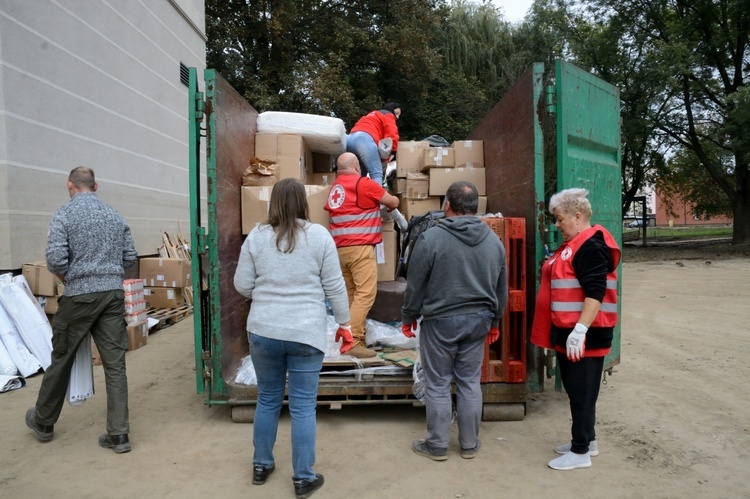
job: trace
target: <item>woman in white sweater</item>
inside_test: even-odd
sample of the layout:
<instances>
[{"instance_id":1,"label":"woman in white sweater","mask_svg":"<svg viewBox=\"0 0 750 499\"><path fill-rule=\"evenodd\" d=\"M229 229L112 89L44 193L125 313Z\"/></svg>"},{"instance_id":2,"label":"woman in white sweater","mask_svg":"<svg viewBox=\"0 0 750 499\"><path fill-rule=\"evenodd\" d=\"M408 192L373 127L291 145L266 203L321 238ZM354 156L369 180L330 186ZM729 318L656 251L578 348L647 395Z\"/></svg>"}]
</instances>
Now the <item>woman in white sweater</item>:
<instances>
[{"instance_id":1,"label":"woman in white sweater","mask_svg":"<svg viewBox=\"0 0 750 499\"><path fill-rule=\"evenodd\" d=\"M275 468L273 452L288 374L289 411L291 416L293 480L296 497L308 497L323 485L323 476L314 472L316 429L316 403L318 382L327 340L325 299L329 300L335 319L340 325L335 339L343 339L342 352L352 345L348 300L335 245L326 228L309 222L309 212L304 185L296 179L284 179L274 185L271 195L268 220L254 228L243 243L233 283L239 293L252 300L247 325L251 356L257 377L258 395L254 425L253 484L262 485Z\"/></svg>"}]
</instances>

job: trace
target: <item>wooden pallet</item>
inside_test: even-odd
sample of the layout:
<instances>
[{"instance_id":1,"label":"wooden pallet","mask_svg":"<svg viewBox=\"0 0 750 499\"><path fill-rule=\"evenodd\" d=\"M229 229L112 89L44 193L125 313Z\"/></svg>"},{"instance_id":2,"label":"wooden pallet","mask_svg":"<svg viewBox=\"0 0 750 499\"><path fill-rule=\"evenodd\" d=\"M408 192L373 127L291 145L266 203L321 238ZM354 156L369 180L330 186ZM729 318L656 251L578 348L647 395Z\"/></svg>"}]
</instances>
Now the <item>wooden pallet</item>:
<instances>
[{"instance_id":1,"label":"wooden pallet","mask_svg":"<svg viewBox=\"0 0 750 499\"><path fill-rule=\"evenodd\" d=\"M189 305L184 305L177 308L152 308L146 310L146 314L150 318L158 320L158 323L151 328L150 331L151 332L170 326L192 315L193 311L193 306Z\"/></svg>"}]
</instances>

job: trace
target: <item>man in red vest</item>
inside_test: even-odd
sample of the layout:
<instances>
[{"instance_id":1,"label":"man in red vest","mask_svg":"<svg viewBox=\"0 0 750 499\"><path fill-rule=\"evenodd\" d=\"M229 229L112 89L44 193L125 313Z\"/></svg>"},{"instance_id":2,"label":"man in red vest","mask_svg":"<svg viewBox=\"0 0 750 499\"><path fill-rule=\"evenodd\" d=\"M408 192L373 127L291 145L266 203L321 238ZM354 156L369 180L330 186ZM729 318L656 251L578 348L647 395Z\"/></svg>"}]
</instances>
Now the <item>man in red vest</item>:
<instances>
[{"instance_id":1,"label":"man in red vest","mask_svg":"<svg viewBox=\"0 0 750 499\"><path fill-rule=\"evenodd\" d=\"M382 229L380 207L382 203L389 211L398 207L400 199L387 193L384 188L374 181L366 177L362 177L359 162L353 153L346 152L340 155L337 161L337 177L331 188L325 209L329 212L330 220L329 228L336 244L341 267L348 293L352 332L354 346L345 354L360 358L374 357L376 352L365 347L366 318L375 300L377 289L377 264L374 246L382 241Z\"/></svg>"}]
</instances>

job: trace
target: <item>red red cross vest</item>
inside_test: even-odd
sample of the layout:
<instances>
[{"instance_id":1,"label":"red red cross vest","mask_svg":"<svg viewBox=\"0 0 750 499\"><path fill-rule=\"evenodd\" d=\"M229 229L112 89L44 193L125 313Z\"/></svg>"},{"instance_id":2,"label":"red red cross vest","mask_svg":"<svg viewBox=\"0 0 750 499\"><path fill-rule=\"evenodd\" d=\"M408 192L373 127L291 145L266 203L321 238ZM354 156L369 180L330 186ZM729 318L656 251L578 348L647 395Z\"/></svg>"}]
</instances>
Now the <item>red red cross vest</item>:
<instances>
[{"instance_id":1,"label":"red red cross vest","mask_svg":"<svg viewBox=\"0 0 750 499\"><path fill-rule=\"evenodd\" d=\"M341 247L361 245L374 245L382 242L382 226L379 202L358 194L358 183L371 181L358 175L339 175L331 188L325 208L329 213L330 218L329 229L337 247Z\"/></svg>"},{"instance_id":2,"label":"red red cross vest","mask_svg":"<svg viewBox=\"0 0 750 499\"><path fill-rule=\"evenodd\" d=\"M580 246L598 231L602 232L605 243L611 251L614 270L607 274L607 285L605 295L599 312L590 327L614 327L618 321L617 305L618 301L616 269L620 261L621 251L611 234L603 226L595 225L575 236L571 241L561 245L550 259L545 262L543 266L539 292L537 296L531 339L534 344L547 348L553 347L550 343L550 324L563 328L573 328L580 317L585 295L576 276L572 263L576 252Z\"/></svg>"}]
</instances>

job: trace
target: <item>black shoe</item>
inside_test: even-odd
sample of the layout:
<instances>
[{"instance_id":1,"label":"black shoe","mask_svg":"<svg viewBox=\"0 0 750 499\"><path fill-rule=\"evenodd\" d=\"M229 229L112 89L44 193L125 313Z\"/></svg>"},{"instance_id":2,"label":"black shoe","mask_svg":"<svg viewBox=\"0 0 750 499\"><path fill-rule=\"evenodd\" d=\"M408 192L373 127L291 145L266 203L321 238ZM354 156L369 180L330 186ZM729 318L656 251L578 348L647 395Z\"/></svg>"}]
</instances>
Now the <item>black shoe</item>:
<instances>
[{"instance_id":1,"label":"black shoe","mask_svg":"<svg viewBox=\"0 0 750 499\"><path fill-rule=\"evenodd\" d=\"M129 442L129 438L127 434L113 435L104 434L99 437L99 443L100 447L113 449L114 452L119 454L128 452L131 450L131 446Z\"/></svg>"},{"instance_id":2,"label":"black shoe","mask_svg":"<svg viewBox=\"0 0 750 499\"><path fill-rule=\"evenodd\" d=\"M54 425L39 425L36 421L36 417L35 408L29 408L25 416L26 425L33 431L37 439L43 442L47 442L53 439L54 433Z\"/></svg>"},{"instance_id":3,"label":"black shoe","mask_svg":"<svg viewBox=\"0 0 750 499\"><path fill-rule=\"evenodd\" d=\"M324 478L322 474L316 474L314 480L293 479L296 499L304 499L308 498L316 491L324 485Z\"/></svg>"},{"instance_id":4,"label":"black shoe","mask_svg":"<svg viewBox=\"0 0 750 499\"><path fill-rule=\"evenodd\" d=\"M275 464L271 464L270 467L265 467L261 465L253 465L253 473L252 484L261 485L265 483L267 479L270 475L275 469Z\"/></svg>"},{"instance_id":5,"label":"black shoe","mask_svg":"<svg viewBox=\"0 0 750 499\"><path fill-rule=\"evenodd\" d=\"M426 457L435 461L444 461L448 459L447 454L447 449L441 449L431 448L427 443L425 439L419 440L414 440L412 444L412 448L415 453L422 456Z\"/></svg>"}]
</instances>

